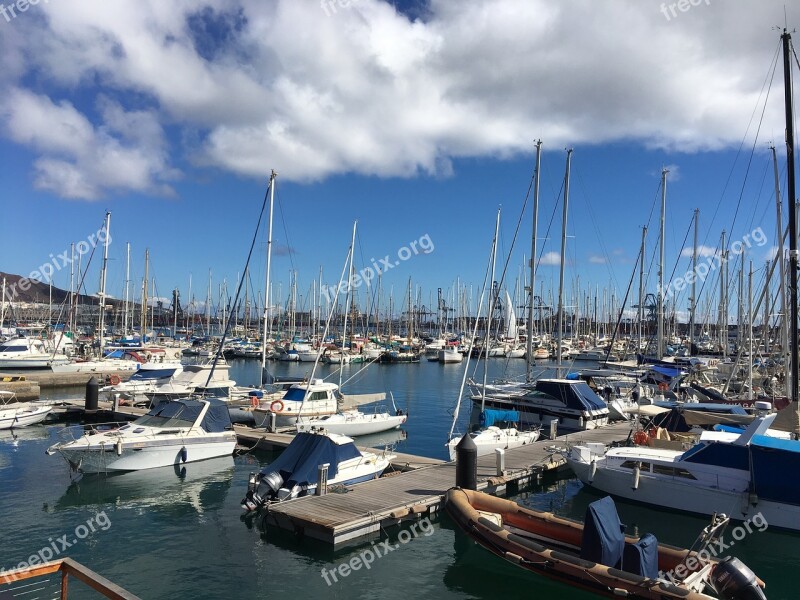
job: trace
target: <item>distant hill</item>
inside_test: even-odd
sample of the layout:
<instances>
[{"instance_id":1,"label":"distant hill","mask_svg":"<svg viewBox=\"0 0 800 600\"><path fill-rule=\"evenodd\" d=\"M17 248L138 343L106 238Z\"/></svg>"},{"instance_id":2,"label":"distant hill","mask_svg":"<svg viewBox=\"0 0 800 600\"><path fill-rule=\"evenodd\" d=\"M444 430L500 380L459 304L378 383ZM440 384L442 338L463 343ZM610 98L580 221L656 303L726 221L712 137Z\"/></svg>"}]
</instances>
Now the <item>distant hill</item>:
<instances>
[{"instance_id":1,"label":"distant hill","mask_svg":"<svg viewBox=\"0 0 800 600\"><path fill-rule=\"evenodd\" d=\"M0 285L2 285L2 279L5 278L6 284L6 302L17 303L48 303L50 296L50 288L49 284L34 280L27 280L31 283L27 290L23 290L20 286L20 281L24 277L14 274L0 272ZM53 286L52 291L52 300L54 305L58 305L68 299L69 291ZM79 294L79 304L88 305L97 304L99 300L95 296ZM113 299L108 299L107 303L113 305L121 304L121 300Z\"/></svg>"}]
</instances>

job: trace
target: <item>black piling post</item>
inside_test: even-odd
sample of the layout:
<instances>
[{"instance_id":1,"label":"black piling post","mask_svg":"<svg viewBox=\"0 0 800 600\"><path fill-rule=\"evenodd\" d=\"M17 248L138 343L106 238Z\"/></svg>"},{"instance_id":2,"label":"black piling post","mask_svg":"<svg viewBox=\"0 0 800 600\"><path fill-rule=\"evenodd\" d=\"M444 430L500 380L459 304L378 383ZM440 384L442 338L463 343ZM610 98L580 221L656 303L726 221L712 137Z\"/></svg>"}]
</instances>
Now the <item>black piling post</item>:
<instances>
[{"instance_id":1,"label":"black piling post","mask_svg":"<svg viewBox=\"0 0 800 600\"><path fill-rule=\"evenodd\" d=\"M464 489L477 490L477 447L470 435L465 434L456 446L456 486Z\"/></svg>"},{"instance_id":2,"label":"black piling post","mask_svg":"<svg viewBox=\"0 0 800 600\"><path fill-rule=\"evenodd\" d=\"M93 375L86 384L85 403L85 411L98 411L99 383Z\"/></svg>"}]
</instances>

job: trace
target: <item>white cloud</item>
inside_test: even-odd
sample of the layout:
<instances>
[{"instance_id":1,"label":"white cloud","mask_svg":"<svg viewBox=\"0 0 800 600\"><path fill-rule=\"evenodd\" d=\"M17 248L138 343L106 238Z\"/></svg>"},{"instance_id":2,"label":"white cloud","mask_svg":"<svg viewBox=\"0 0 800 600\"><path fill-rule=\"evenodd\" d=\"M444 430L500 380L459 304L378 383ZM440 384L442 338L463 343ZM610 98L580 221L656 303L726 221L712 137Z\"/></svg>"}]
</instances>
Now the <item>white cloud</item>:
<instances>
[{"instance_id":1,"label":"white cloud","mask_svg":"<svg viewBox=\"0 0 800 600\"><path fill-rule=\"evenodd\" d=\"M704 258L714 256L718 253L718 248L704 245L699 245L697 248L697 254L699 258ZM687 257L691 258L693 255L693 247L684 248L681 253L681 257Z\"/></svg>"},{"instance_id":2,"label":"white cloud","mask_svg":"<svg viewBox=\"0 0 800 600\"><path fill-rule=\"evenodd\" d=\"M211 167L262 178L274 167L285 179L304 181L349 172L382 176L451 175L453 158L531 153L531 139L542 138L549 147L624 141L686 153L738 144L754 107L777 38L763 32L783 18L783 3L771 0L731 9L722 3L703 4L668 21L655 4L624 0L555 2L540 0L429 0L423 19L410 20L386 1L360 0L328 16L317 2L241 0L118 0L112 3L75 0L40 4L18 17L0 40L4 63L0 86L33 102L32 106L10 106L7 92L3 110L12 119L5 135L41 154L34 164L35 185L68 197L96 198L113 189L169 193L175 165L184 159L199 167ZM768 109L763 130L782 130L782 111ZM165 144L165 127L185 143ZM672 181L680 176L678 165L670 165Z\"/></svg>"},{"instance_id":3,"label":"white cloud","mask_svg":"<svg viewBox=\"0 0 800 600\"><path fill-rule=\"evenodd\" d=\"M589 263L592 264L606 264L607 262L606 258L602 256L596 255L592 255L590 256L589 257Z\"/></svg>"},{"instance_id":4,"label":"white cloud","mask_svg":"<svg viewBox=\"0 0 800 600\"><path fill-rule=\"evenodd\" d=\"M560 256L559 252L551 251L543 254L539 260L539 265L559 266L561 263Z\"/></svg>"}]
</instances>

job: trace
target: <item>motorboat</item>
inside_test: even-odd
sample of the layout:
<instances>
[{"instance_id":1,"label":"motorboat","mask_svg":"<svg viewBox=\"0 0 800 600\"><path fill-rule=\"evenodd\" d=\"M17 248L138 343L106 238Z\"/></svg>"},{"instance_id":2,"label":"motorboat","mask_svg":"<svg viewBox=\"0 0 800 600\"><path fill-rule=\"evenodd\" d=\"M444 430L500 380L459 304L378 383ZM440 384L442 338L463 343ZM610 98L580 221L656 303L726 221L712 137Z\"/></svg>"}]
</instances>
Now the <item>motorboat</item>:
<instances>
[{"instance_id":1,"label":"motorboat","mask_svg":"<svg viewBox=\"0 0 800 600\"><path fill-rule=\"evenodd\" d=\"M475 405L498 410L514 410L520 412L520 423L524 425L540 425L549 426L550 422L557 419L560 428L576 431L593 429L607 425L609 416L608 405L583 381L564 379L539 379L532 383L512 384L485 387L470 380L471 400Z\"/></svg>"},{"instance_id":2,"label":"motorboat","mask_svg":"<svg viewBox=\"0 0 800 600\"><path fill-rule=\"evenodd\" d=\"M322 431L298 433L290 444L274 462L268 465L257 474L251 474L247 492L241 503L243 508L250 511L267 506L271 503L289 500L316 492L320 477L320 467L327 466L327 485L352 485L379 478L394 456L384 451L380 454L358 450L352 438Z\"/></svg>"},{"instance_id":3,"label":"motorboat","mask_svg":"<svg viewBox=\"0 0 800 600\"><path fill-rule=\"evenodd\" d=\"M0 391L0 430L4 430L20 428L39 423L45 420L52 410L52 405L44 403L32 402L16 402L14 392L8 391Z\"/></svg>"},{"instance_id":4,"label":"motorboat","mask_svg":"<svg viewBox=\"0 0 800 600\"><path fill-rule=\"evenodd\" d=\"M461 363L463 359L463 354L459 350L457 346L450 345L438 351L437 358L440 363Z\"/></svg>"},{"instance_id":5,"label":"motorboat","mask_svg":"<svg viewBox=\"0 0 800 600\"><path fill-rule=\"evenodd\" d=\"M641 599L676 600L766 600L763 582L737 558L729 556L722 559L710 556L705 548L721 540L729 519L719 515L703 530L692 548L683 549L659 543L653 534L645 534L638 538L625 535L625 526L621 523L612 499L607 496L589 504L583 524L554 514L525 508L509 500L470 490L451 488L444 497L445 509L464 535L493 554L524 570L606 597L628 597Z\"/></svg>"},{"instance_id":6,"label":"motorboat","mask_svg":"<svg viewBox=\"0 0 800 600\"><path fill-rule=\"evenodd\" d=\"M236 436L233 430L227 406L223 401L212 399L184 399L161 402L143 416L121 427L88 426L88 430L79 430L77 436L75 428L66 428L63 433L64 439L48 448L47 453L51 455L58 453L63 456L73 471L85 473L107 473L119 471L131 471L183 464L232 454L236 445Z\"/></svg>"},{"instance_id":7,"label":"motorboat","mask_svg":"<svg viewBox=\"0 0 800 600\"><path fill-rule=\"evenodd\" d=\"M184 398L196 394L212 397L229 401L234 400L248 400L252 388L238 386L229 376L229 366L220 360L215 364L211 363L200 365L190 365L184 366L182 371L169 381L157 386L150 392L144 392L146 397L154 404L162 400L168 400Z\"/></svg>"},{"instance_id":8,"label":"motorboat","mask_svg":"<svg viewBox=\"0 0 800 600\"><path fill-rule=\"evenodd\" d=\"M357 409L353 409L313 419L303 420L295 424L298 432L320 429L332 433L353 437L378 433L398 428L407 421L407 416L400 411L391 414L385 411L372 413L362 412Z\"/></svg>"},{"instance_id":9,"label":"motorboat","mask_svg":"<svg viewBox=\"0 0 800 600\"><path fill-rule=\"evenodd\" d=\"M49 368L54 365L64 364L70 361L65 354L57 354L51 351L42 339L38 338L20 336L6 340L0 346L0 369L40 369Z\"/></svg>"},{"instance_id":10,"label":"motorboat","mask_svg":"<svg viewBox=\"0 0 800 600\"><path fill-rule=\"evenodd\" d=\"M339 389L338 385L325 382L320 379L315 379L309 382L293 384L285 393L282 398L272 401L269 407L259 406L253 409L253 414L257 426L264 426L271 422L271 415L275 414L275 426L294 426L299 419L308 419L319 418L336 414L339 410L337 394Z\"/></svg>"},{"instance_id":11,"label":"motorboat","mask_svg":"<svg viewBox=\"0 0 800 600\"><path fill-rule=\"evenodd\" d=\"M111 401L118 398L131 404L135 404L149 401L146 394L152 394L161 387L173 382L175 378L183 372L183 366L180 362L173 363L147 363L141 364L138 370L126 381L121 381L118 376L108 376L107 385L99 389L101 393L105 394L107 400Z\"/></svg>"},{"instance_id":12,"label":"motorboat","mask_svg":"<svg viewBox=\"0 0 800 600\"><path fill-rule=\"evenodd\" d=\"M495 422L517 423L521 419L518 411L510 411L483 410L480 414L480 428L467 434L473 441L477 447L477 456L492 454L497 449L510 449L533 443L539 439L540 433L539 429L532 429L528 431L522 431L513 426L501 427L494 425ZM463 436L454 436L447 444L450 460L456 460L456 447L461 440Z\"/></svg>"},{"instance_id":13,"label":"motorboat","mask_svg":"<svg viewBox=\"0 0 800 600\"><path fill-rule=\"evenodd\" d=\"M788 438L787 432L797 433L797 403L793 406L780 412L756 416L746 428L718 425L715 430L701 432L698 443L690 444L649 443L608 449L603 443L589 443L573 446L565 456L569 465L583 483L609 494L652 505L706 515L723 512L738 520L748 520L760 515L772 526L800 531L800 486L792 476L800 467L800 441ZM636 432L635 439L640 436L644 432Z\"/></svg>"}]
</instances>

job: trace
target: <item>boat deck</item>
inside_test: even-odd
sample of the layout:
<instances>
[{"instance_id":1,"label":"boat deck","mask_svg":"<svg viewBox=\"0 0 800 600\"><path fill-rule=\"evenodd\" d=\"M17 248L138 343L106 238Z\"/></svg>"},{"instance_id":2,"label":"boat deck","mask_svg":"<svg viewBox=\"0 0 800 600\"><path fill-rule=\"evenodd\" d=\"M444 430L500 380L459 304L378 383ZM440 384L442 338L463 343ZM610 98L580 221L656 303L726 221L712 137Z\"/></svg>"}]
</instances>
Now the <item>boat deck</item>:
<instances>
[{"instance_id":1,"label":"boat deck","mask_svg":"<svg viewBox=\"0 0 800 600\"><path fill-rule=\"evenodd\" d=\"M380 530L407 520L420 518L425 514L440 510L443 494L455 484L456 470L454 462L447 462L387 476L349 488L345 493L331 493L321 496L309 496L274 505L265 515L265 523L329 543L335 546L358 539L378 535ZM544 440L505 452L505 471L499 476L494 454L478 459L478 489L493 494L503 494L509 484L520 486L540 477L545 471L552 471L565 465L564 459L552 451L554 447L564 447L567 442L589 441L608 443L624 439L630 430L629 423L619 423L596 430L565 435L552 440Z\"/></svg>"}]
</instances>

